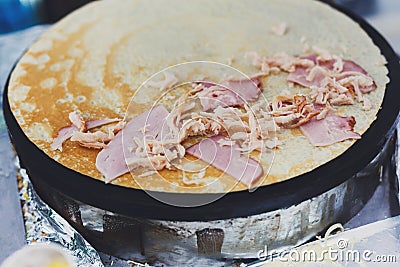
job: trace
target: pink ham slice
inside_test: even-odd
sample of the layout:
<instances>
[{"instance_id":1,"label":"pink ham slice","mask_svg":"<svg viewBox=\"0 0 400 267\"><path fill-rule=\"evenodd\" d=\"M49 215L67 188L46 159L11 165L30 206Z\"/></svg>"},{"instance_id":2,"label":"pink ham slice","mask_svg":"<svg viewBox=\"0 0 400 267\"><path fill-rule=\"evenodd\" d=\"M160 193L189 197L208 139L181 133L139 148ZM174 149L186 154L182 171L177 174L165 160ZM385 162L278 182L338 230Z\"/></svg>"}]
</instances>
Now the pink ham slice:
<instances>
[{"instance_id":1,"label":"pink ham slice","mask_svg":"<svg viewBox=\"0 0 400 267\"><path fill-rule=\"evenodd\" d=\"M143 129L146 128L146 136L151 136L156 140L162 129L164 121L170 113L162 106L157 106L152 109L141 114L128 122L122 130L115 137L115 138L108 143L108 147L100 151L96 159L96 168L104 175L106 184L107 183L128 172L129 170L125 159L125 155L129 154L129 151L134 149L138 146L134 140L135 136L141 140L144 139ZM133 152L131 156L129 157L134 157Z\"/></svg>"},{"instance_id":2,"label":"pink ham slice","mask_svg":"<svg viewBox=\"0 0 400 267\"><path fill-rule=\"evenodd\" d=\"M79 129L74 125L70 125L72 126L67 126L60 129L58 134L56 138L55 137L51 145L51 149L53 150L57 150L62 151L62 144L67 140L72 137L74 131L79 131Z\"/></svg>"},{"instance_id":3,"label":"pink ham slice","mask_svg":"<svg viewBox=\"0 0 400 267\"><path fill-rule=\"evenodd\" d=\"M326 146L349 139L359 139L362 137L357 133L353 132L353 128L356 123L354 117L342 117L329 112L325 118L321 120L317 120L316 117L312 118L309 122L300 126L302 132L314 146Z\"/></svg>"},{"instance_id":4,"label":"pink ham slice","mask_svg":"<svg viewBox=\"0 0 400 267\"><path fill-rule=\"evenodd\" d=\"M252 101L256 100L261 92L260 88L261 84L260 80L257 78L250 78L252 79L234 80L230 80L223 82L220 86L208 80L201 82L205 88L204 91L199 93L200 102L202 106L204 111L212 110L219 106L223 107L230 106L243 106L246 101Z\"/></svg>"},{"instance_id":5,"label":"pink ham slice","mask_svg":"<svg viewBox=\"0 0 400 267\"><path fill-rule=\"evenodd\" d=\"M219 86L212 86L207 89L199 94L200 101L203 111L212 110L219 106L223 107L232 106L243 106L245 101L239 97L236 93Z\"/></svg>"},{"instance_id":6,"label":"pink ham slice","mask_svg":"<svg viewBox=\"0 0 400 267\"><path fill-rule=\"evenodd\" d=\"M317 86L317 87L321 85L321 83L326 76L320 71L317 72L312 81L308 81L306 78L310 72L309 68L302 66L297 65L294 72L290 73L287 79L289 81L301 85L305 87ZM339 73L352 72L357 72L365 75L369 75L363 68L354 62L349 60L343 60L343 70ZM311 55L304 57L300 57L303 59L307 59L312 60L315 64L320 66L329 71L333 70L335 61L337 60L319 61L315 55ZM377 88L374 82L371 86L360 86L360 91L363 93L367 93ZM338 81L345 78L351 75L344 75L339 78L335 79Z\"/></svg>"},{"instance_id":7,"label":"pink ham slice","mask_svg":"<svg viewBox=\"0 0 400 267\"><path fill-rule=\"evenodd\" d=\"M62 144L67 140L72 137L73 133L73 132L81 130L75 125L70 125L72 126L67 126L60 129L58 134L56 138L55 137L51 145L51 149L53 150L57 150L62 151ZM107 119L94 120L86 122L86 129L89 130L95 128L112 123L120 121L121 120L116 118L112 119L107 118Z\"/></svg>"},{"instance_id":8,"label":"pink ham slice","mask_svg":"<svg viewBox=\"0 0 400 267\"><path fill-rule=\"evenodd\" d=\"M112 123L121 121L121 119L115 118L105 118L107 119L103 119L88 121L86 123L86 128L89 130L95 128Z\"/></svg>"},{"instance_id":9,"label":"pink ham slice","mask_svg":"<svg viewBox=\"0 0 400 267\"><path fill-rule=\"evenodd\" d=\"M260 80L256 77L250 79L236 80L229 80L225 82L222 84L239 95L242 99L247 100L256 100L261 92L260 88L261 84Z\"/></svg>"},{"instance_id":10,"label":"pink ham slice","mask_svg":"<svg viewBox=\"0 0 400 267\"><path fill-rule=\"evenodd\" d=\"M263 170L259 163L253 159L248 157L242 156L238 150L239 146L236 144L232 146L221 146L218 141L227 137L220 135L210 137L186 149L186 153L196 157L210 164L216 168L230 175L250 188L259 181L259 180L263 175Z\"/></svg>"}]
</instances>

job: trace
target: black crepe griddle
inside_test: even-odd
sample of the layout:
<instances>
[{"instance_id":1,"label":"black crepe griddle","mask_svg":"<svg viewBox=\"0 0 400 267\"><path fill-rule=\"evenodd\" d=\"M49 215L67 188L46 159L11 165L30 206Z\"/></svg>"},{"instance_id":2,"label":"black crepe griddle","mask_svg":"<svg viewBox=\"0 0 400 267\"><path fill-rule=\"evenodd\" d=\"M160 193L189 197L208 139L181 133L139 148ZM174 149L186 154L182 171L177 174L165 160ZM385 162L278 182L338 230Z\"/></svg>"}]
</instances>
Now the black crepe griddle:
<instances>
[{"instance_id":1,"label":"black crepe griddle","mask_svg":"<svg viewBox=\"0 0 400 267\"><path fill-rule=\"evenodd\" d=\"M348 10L327 0L325 2L350 17L362 27L379 48L387 60L388 64L390 82L387 86L381 110L377 113L377 118L359 140L341 155L325 164L309 172L285 181L261 187L251 194L247 191L231 192L218 200L204 206L188 208L171 206L154 199L143 190L123 187L102 182L67 168L50 158L28 139L18 124L10 109L8 98L8 80L5 86L3 101L3 109L10 136L22 164L27 170L34 186L44 183L71 198L93 206L127 216L166 220L197 221L225 219L253 215L285 208L319 195L339 185L367 166L382 149L386 141L390 138L394 131L399 112L400 86L400 67L398 57L384 38L362 18ZM152 192L162 197L166 195L170 198L183 199L203 198L204 194L170 193Z\"/></svg>"}]
</instances>

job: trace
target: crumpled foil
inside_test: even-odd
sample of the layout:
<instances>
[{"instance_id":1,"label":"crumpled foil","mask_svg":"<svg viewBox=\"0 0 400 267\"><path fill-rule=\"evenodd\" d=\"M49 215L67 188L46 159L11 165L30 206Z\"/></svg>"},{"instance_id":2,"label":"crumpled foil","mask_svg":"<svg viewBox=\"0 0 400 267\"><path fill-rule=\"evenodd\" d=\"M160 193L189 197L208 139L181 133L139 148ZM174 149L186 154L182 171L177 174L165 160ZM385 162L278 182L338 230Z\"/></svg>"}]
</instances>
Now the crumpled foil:
<instances>
[{"instance_id":1,"label":"crumpled foil","mask_svg":"<svg viewBox=\"0 0 400 267\"><path fill-rule=\"evenodd\" d=\"M59 244L68 250L74 256L78 267L85 267L89 266L96 267L104 267L99 255L95 249L75 230L70 226L68 222L59 215L40 199L33 188L25 169L21 168L18 157L16 157L15 164L17 168L17 172L20 179L20 187L19 191L20 199L23 205L22 207L26 231L26 237L27 243L42 242L50 242Z\"/></svg>"}]
</instances>

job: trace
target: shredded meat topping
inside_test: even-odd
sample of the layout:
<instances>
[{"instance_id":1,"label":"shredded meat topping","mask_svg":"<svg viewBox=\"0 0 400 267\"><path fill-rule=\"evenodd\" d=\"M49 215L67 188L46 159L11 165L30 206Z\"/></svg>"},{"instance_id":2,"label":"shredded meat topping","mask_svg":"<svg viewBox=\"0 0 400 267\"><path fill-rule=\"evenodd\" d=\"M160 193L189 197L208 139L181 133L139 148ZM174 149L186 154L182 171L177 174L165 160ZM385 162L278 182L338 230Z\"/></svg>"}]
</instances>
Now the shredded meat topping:
<instances>
[{"instance_id":1,"label":"shredded meat topping","mask_svg":"<svg viewBox=\"0 0 400 267\"><path fill-rule=\"evenodd\" d=\"M128 122L129 133L125 137L129 139L128 157L118 170L111 172L106 181L114 179L130 168L144 167L159 170L164 168L173 169L172 161L182 159L190 149L186 150L183 142L193 136L216 140L220 149L225 150L228 145L240 156L256 151L278 148L282 142L273 134L281 128L300 128L313 144L321 146L352 138L357 140L360 136L353 132L354 118L338 116L332 112L335 105L353 105L356 101L362 103L365 110L371 109L372 104L364 95L377 87L374 81L362 68L355 63L332 54L321 48L312 45L313 54L305 57L293 56L282 52L268 57L263 57L255 52L246 52L245 57L261 71L250 79L236 80L226 80L218 84L205 79L199 82L193 83L192 89L180 97L170 112L163 106L154 107L156 112L151 123L144 119L145 113ZM125 131L125 121L106 119L86 123L78 110L68 114L72 125L60 129L59 135L52 144L53 149L62 150L62 143L68 139L86 148L111 150L110 155L118 154L122 144L122 135ZM288 81L311 89L309 95L297 94L293 95L287 90L282 90L282 94L275 96L269 104L258 98L262 90L260 77L281 72L289 72ZM164 80L150 81L147 85L162 91L173 87L179 82L173 73L163 72ZM288 27L283 23L272 29L278 35L284 35ZM88 131L94 128L119 121L114 125L95 131ZM188 179L183 172L184 183L188 184L202 182ZM318 128L321 134L312 132ZM109 164L107 155L103 161Z\"/></svg>"},{"instance_id":2,"label":"shredded meat topping","mask_svg":"<svg viewBox=\"0 0 400 267\"><path fill-rule=\"evenodd\" d=\"M275 122L280 126L284 128L295 128L310 121L312 117L317 115L321 112L314 108L313 104L307 100L306 96L302 95L287 96L285 95L277 95L273 100L271 104L271 113L274 118Z\"/></svg>"},{"instance_id":3,"label":"shredded meat topping","mask_svg":"<svg viewBox=\"0 0 400 267\"><path fill-rule=\"evenodd\" d=\"M370 91L375 89L376 86L372 78L367 74L365 70L352 61L344 60L339 56L330 54L327 50L312 45L312 49L315 54L304 57L290 56L284 53L278 53L270 57L262 57L255 52L246 52L245 57L251 61L253 65L260 69L263 74L267 75L281 71L290 72L288 79L291 82L297 83L303 86L312 88L311 99L313 103L323 105L329 103L332 105L353 105L355 101L363 103L363 107L366 111L371 108L372 104L366 100L364 95Z\"/></svg>"}]
</instances>

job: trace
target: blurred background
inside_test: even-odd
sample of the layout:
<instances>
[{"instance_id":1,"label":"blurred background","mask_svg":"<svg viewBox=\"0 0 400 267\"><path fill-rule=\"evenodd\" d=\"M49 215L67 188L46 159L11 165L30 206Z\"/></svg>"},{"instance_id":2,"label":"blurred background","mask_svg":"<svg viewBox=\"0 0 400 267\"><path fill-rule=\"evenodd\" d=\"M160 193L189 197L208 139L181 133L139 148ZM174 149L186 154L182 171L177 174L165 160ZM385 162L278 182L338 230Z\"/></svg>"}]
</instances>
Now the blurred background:
<instances>
[{"instance_id":1,"label":"blurred background","mask_svg":"<svg viewBox=\"0 0 400 267\"><path fill-rule=\"evenodd\" d=\"M6 33L26 28L35 25L53 23L72 11L89 2L88 0L0 0L0 33Z\"/></svg>"}]
</instances>

